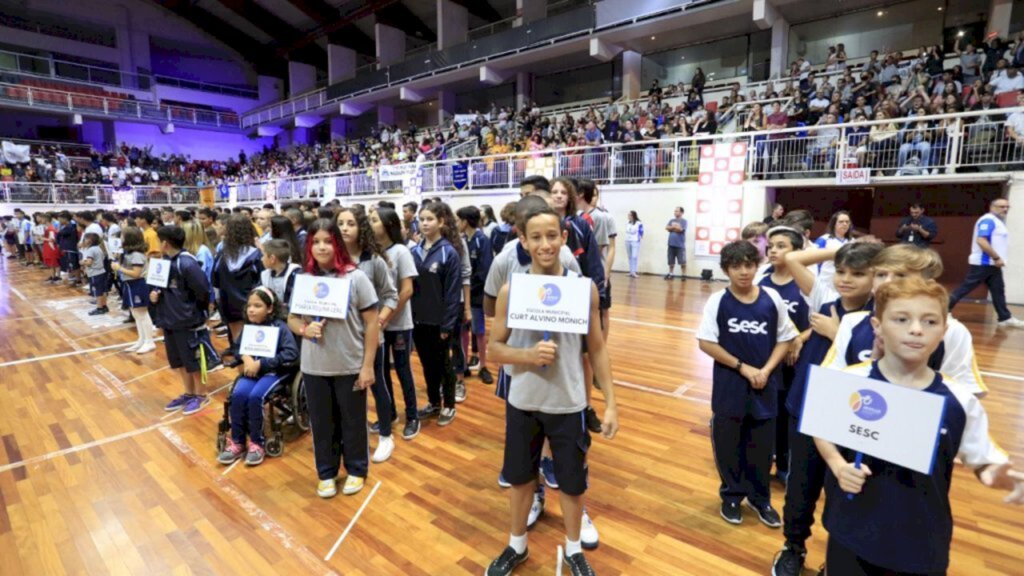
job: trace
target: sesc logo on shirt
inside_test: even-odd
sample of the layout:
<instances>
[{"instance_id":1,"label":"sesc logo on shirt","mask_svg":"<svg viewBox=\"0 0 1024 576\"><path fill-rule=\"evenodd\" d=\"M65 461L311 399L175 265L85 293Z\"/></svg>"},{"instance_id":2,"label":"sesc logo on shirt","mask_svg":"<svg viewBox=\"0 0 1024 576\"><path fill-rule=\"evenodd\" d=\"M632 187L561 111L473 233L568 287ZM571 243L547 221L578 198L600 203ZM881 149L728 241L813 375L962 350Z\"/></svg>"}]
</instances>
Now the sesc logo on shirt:
<instances>
[{"instance_id":1,"label":"sesc logo on shirt","mask_svg":"<svg viewBox=\"0 0 1024 576\"><path fill-rule=\"evenodd\" d=\"M748 320L744 320L740 321L735 318L731 318L726 322L730 333L742 333L755 335L760 334L767 335L767 322L765 321L760 322Z\"/></svg>"},{"instance_id":2,"label":"sesc logo on shirt","mask_svg":"<svg viewBox=\"0 0 1024 576\"><path fill-rule=\"evenodd\" d=\"M793 301L782 299L787 308L788 314L791 315L797 314L800 301Z\"/></svg>"}]
</instances>

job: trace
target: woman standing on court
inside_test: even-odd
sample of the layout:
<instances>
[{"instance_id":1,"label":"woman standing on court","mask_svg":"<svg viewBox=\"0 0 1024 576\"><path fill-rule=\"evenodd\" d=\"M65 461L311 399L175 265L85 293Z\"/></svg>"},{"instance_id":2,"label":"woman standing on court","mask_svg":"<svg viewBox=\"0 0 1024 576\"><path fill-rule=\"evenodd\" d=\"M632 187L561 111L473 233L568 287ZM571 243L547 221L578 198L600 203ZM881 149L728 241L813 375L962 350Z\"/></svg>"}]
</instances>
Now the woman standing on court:
<instances>
[{"instance_id":1,"label":"woman standing on court","mask_svg":"<svg viewBox=\"0 0 1024 576\"><path fill-rule=\"evenodd\" d=\"M626 246L629 263L630 277L634 278L638 278L638 265L641 241L644 234L644 228L639 219L636 211L631 210L628 216L628 222L626 230Z\"/></svg>"}]
</instances>

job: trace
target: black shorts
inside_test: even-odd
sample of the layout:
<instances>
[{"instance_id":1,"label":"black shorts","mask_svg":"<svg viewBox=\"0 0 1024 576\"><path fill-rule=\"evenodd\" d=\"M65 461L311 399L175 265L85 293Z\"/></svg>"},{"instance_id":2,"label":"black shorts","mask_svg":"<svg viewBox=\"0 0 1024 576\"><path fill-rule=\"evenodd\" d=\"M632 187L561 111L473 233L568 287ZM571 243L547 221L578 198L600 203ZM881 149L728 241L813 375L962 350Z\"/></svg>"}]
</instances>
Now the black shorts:
<instances>
[{"instance_id":1,"label":"black shorts","mask_svg":"<svg viewBox=\"0 0 1024 576\"><path fill-rule=\"evenodd\" d=\"M78 252L63 252L60 258L60 269L64 272L71 272L80 269L79 256Z\"/></svg>"},{"instance_id":2,"label":"black shorts","mask_svg":"<svg viewBox=\"0 0 1024 576\"><path fill-rule=\"evenodd\" d=\"M90 293L93 298L97 297L104 296L108 293L110 288L109 283L109 275L105 272L98 275L89 277L88 279L90 288Z\"/></svg>"},{"instance_id":3,"label":"black shorts","mask_svg":"<svg viewBox=\"0 0 1024 576\"><path fill-rule=\"evenodd\" d=\"M604 310L609 310L612 305L612 293L610 283L609 281L606 286L606 289L603 294L599 294L599 309L603 311Z\"/></svg>"},{"instance_id":4,"label":"black shorts","mask_svg":"<svg viewBox=\"0 0 1024 576\"><path fill-rule=\"evenodd\" d=\"M506 402L506 432L503 467L502 473L505 479L513 485L527 484L536 481L544 440L548 438L554 463L554 470L561 492L573 496L581 495L586 491L588 470L585 458L592 440L586 426L583 411L566 414L555 414L522 411Z\"/></svg>"},{"instance_id":5,"label":"black shorts","mask_svg":"<svg viewBox=\"0 0 1024 576\"><path fill-rule=\"evenodd\" d=\"M188 373L199 372L201 367L198 354L201 349L206 355L208 369L215 358L209 343L209 332L205 328L201 330L190 330L186 329L178 330L164 329L164 342L169 364L173 370L184 366Z\"/></svg>"}]
</instances>

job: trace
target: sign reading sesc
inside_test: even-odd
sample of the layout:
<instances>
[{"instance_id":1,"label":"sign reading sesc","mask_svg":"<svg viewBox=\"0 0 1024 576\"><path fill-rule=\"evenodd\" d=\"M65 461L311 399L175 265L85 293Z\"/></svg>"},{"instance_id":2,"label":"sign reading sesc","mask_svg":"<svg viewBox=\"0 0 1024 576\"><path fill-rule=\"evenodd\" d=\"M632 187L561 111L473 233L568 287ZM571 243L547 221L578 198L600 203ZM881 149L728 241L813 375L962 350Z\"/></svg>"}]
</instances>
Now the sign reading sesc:
<instances>
[{"instance_id":1,"label":"sign reading sesc","mask_svg":"<svg viewBox=\"0 0 1024 576\"><path fill-rule=\"evenodd\" d=\"M870 183L870 168L858 167L844 167L837 171L836 176L836 185L862 185Z\"/></svg>"}]
</instances>

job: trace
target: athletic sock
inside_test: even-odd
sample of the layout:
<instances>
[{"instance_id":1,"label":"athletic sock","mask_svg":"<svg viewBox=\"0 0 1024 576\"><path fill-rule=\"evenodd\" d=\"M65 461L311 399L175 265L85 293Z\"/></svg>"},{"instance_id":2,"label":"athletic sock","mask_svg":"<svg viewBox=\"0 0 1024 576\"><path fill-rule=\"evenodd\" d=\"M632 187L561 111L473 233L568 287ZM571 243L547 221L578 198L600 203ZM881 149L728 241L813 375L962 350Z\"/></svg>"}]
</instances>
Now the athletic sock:
<instances>
[{"instance_id":1,"label":"athletic sock","mask_svg":"<svg viewBox=\"0 0 1024 576\"><path fill-rule=\"evenodd\" d=\"M582 552L582 548L580 540L573 541L566 538L565 549L565 556L569 557Z\"/></svg>"},{"instance_id":2,"label":"athletic sock","mask_svg":"<svg viewBox=\"0 0 1024 576\"><path fill-rule=\"evenodd\" d=\"M515 550L517 554L522 554L526 552L527 546L527 541L528 537L526 533L519 536L511 535L510 538L509 546Z\"/></svg>"}]
</instances>

